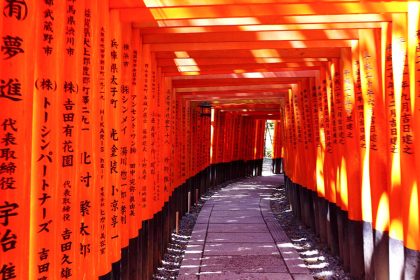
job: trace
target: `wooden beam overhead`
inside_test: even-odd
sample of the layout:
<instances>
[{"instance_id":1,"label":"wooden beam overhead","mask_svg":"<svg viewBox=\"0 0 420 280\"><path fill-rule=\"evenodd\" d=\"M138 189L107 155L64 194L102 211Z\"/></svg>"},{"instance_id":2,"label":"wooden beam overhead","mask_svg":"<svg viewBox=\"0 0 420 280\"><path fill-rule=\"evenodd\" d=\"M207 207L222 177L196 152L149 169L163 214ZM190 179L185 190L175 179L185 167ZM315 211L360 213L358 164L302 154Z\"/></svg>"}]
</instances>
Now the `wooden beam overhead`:
<instances>
[{"instance_id":1,"label":"wooden beam overhead","mask_svg":"<svg viewBox=\"0 0 420 280\"><path fill-rule=\"evenodd\" d=\"M382 22L358 22L352 21L354 22L334 23L336 22L324 23L318 23L274 24L236 25L238 26L192 26L170 27L140 28L142 27L134 25L135 28L139 28L142 34L146 35L151 34L181 34L185 33L189 34L202 33L223 33L246 32L271 31L280 31L303 30L348 29L356 29L379 28L381 27Z\"/></svg>"},{"instance_id":2,"label":"wooden beam overhead","mask_svg":"<svg viewBox=\"0 0 420 280\"><path fill-rule=\"evenodd\" d=\"M290 88L290 84L292 84L295 82L291 82L289 83L279 84L257 85L252 85L230 86L212 86L200 87L180 88L176 89L176 92L192 92L213 91L228 91L232 90L241 91L245 91L255 89L264 89L274 91L272 90L279 89L285 89Z\"/></svg>"},{"instance_id":3,"label":"wooden beam overhead","mask_svg":"<svg viewBox=\"0 0 420 280\"><path fill-rule=\"evenodd\" d=\"M124 21L131 22L135 28L152 28L175 27L226 27L249 26L267 25L286 24L322 24L337 23L360 22L388 22L392 20L391 13L374 13L372 14L349 14L327 15L306 15L302 16L298 15L284 16L279 17L275 15L256 18L254 17L228 18L214 18L190 19L154 20L149 18L153 18L151 14L145 18L133 17L131 16L122 18Z\"/></svg>"},{"instance_id":4,"label":"wooden beam overhead","mask_svg":"<svg viewBox=\"0 0 420 280\"><path fill-rule=\"evenodd\" d=\"M184 80L174 80L172 84L173 88L179 88L202 87L207 87L216 85L219 86L237 86L246 85L244 86L253 85L271 85L286 84L295 83L300 81L306 77L279 77L277 78L257 78L249 79L245 78L225 79L206 79Z\"/></svg>"},{"instance_id":5,"label":"wooden beam overhead","mask_svg":"<svg viewBox=\"0 0 420 280\"><path fill-rule=\"evenodd\" d=\"M149 8L154 7L163 7L186 6L205 6L212 5L210 6L219 5L229 5L238 4L242 5L257 4L269 4L278 3L278 0L144 0L144 4ZM352 0L284 0L283 3L302 3L325 2L359 2ZM141 2L138 0L125 0L125 2L130 2L134 3L137 2Z\"/></svg>"},{"instance_id":6,"label":"wooden beam overhead","mask_svg":"<svg viewBox=\"0 0 420 280\"><path fill-rule=\"evenodd\" d=\"M257 58L248 58L176 58L171 59L167 58L157 59L157 64L162 67L169 66L177 66L181 65L186 66L193 66L200 65L198 66L213 65L236 65L265 64L269 64L275 67L291 67L297 64L301 65L310 66L316 66L320 63L328 61L328 58Z\"/></svg>"},{"instance_id":7,"label":"wooden beam overhead","mask_svg":"<svg viewBox=\"0 0 420 280\"><path fill-rule=\"evenodd\" d=\"M189 77L183 76L175 77L172 79L173 81L182 80L190 80L213 79L230 79L234 78L236 79L245 78L249 79L262 78L266 78L289 77L316 77L319 75L319 71L315 70L305 70L297 69L299 70L292 71L272 72L260 73L256 72L252 73L228 74L215 74L211 75L193 76Z\"/></svg>"},{"instance_id":8,"label":"wooden beam overhead","mask_svg":"<svg viewBox=\"0 0 420 280\"><path fill-rule=\"evenodd\" d=\"M336 47L326 48L316 47L308 49L282 48L283 49L269 48L266 43L263 47L243 50L236 50L233 52L228 52L223 50L217 50L213 49L207 50L197 50L176 52L170 51L159 52L155 53L157 59L162 58L171 58L169 59L178 58L206 58L211 59L218 58L222 59L227 58L328 58L339 57L341 53L340 48Z\"/></svg>"},{"instance_id":9,"label":"wooden beam overhead","mask_svg":"<svg viewBox=\"0 0 420 280\"><path fill-rule=\"evenodd\" d=\"M260 42L271 41L303 41L316 40L320 41L325 40L357 40L359 36L357 29L332 29L328 30L295 30L279 31L235 32L226 33L226 32L203 33L185 34L147 34L143 35L143 43L150 44L182 43L182 44L215 42L220 43L229 42L250 42L256 40Z\"/></svg>"},{"instance_id":10,"label":"wooden beam overhead","mask_svg":"<svg viewBox=\"0 0 420 280\"><path fill-rule=\"evenodd\" d=\"M284 16L327 15L353 14L399 13L406 13L408 5L407 2L395 1L388 1L372 2L365 1L361 2L324 2L302 3L278 3L252 4L242 5L238 4L226 5L187 6L171 7L131 8L124 8L120 9L124 21L135 22L142 22L146 21L140 16L151 13L155 21L163 20L184 19L203 19L226 18L242 18L247 17L254 18L257 23L260 17L271 16L275 16L280 17Z\"/></svg>"}]
</instances>

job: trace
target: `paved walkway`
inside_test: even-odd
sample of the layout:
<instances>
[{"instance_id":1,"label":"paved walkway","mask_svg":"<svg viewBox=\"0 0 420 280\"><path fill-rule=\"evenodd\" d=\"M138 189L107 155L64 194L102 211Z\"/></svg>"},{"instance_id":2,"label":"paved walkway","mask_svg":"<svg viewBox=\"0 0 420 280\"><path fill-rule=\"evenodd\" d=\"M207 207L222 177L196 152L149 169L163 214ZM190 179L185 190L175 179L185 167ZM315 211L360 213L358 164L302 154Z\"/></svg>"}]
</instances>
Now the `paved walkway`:
<instances>
[{"instance_id":1,"label":"paved walkway","mask_svg":"<svg viewBox=\"0 0 420 280\"><path fill-rule=\"evenodd\" d=\"M240 279L277 280L302 280L313 279L286 235L271 212L270 205L270 197L274 187L282 182L284 177L280 176L260 177L246 179L228 186L220 191L205 203L199 215L180 270L178 280L207 280L211 279L224 280Z\"/></svg>"}]
</instances>

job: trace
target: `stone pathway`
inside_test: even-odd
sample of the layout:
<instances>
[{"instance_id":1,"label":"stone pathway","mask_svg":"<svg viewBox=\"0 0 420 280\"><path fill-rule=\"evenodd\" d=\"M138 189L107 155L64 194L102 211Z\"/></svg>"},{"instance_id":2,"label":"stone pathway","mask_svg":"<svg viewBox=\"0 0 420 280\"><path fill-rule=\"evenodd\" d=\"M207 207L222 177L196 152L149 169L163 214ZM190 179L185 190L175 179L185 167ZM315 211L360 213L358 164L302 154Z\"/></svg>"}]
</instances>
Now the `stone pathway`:
<instances>
[{"instance_id":1,"label":"stone pathway","mask_svg":"<svg viewBox=\"0 0 420 280\"><path fill-rule=\"evenodd\" d=\"M288 238L273 215L270 208L270 199L273 188L282 183L283 175L275 176L250 178L230 185L221 190L205 203L197 220L182 263L178 280L230 280L234 279L283 280L302 280L313 279Z\"/></svg>"}]
</instances>

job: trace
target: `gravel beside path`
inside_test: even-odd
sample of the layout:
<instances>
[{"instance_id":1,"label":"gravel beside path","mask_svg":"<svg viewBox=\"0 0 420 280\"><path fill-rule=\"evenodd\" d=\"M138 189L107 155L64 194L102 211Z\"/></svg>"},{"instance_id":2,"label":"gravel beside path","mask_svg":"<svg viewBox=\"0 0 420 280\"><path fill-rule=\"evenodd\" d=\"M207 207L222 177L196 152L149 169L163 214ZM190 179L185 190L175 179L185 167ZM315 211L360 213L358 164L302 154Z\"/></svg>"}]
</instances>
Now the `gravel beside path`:
<instances>
[{"instance_id":1,"label":"gravel beside path","mask_svg":"<svg viewBox=\"0 0 420 280\"><path fill-rule=\"evenodd\" d=\"M294 217L286 197L284 187L281 182L273 190L270 196L270 204L271 210L285 234L286 234L313 277L316 279L342 279L347 280L351 279L348 273L344 272L340 260L329 253L327 247L321 243L318 237L298 221ZM204 195L198 204L192 207L190 213L185 215L180 222L179 234L173 233L167 252L164 257L163 265L158 270L153 279L182 279L178 278L181 264L183 259L195 225L198 217L203 206L212 196L219 194L221 190L233 182L227 182L214 188ZM264 164L263 175L267 176L271 176L271 161L265 159ZM231 262L232 266L236 266L235 262Z\"/></svg>"},{"instance_id":2,"label":"gravel beside path","mask_svg":"<svg viewBox=\"0 0 420 280\"><path fill-rule=\"evenodd\" d=\"M333 280L333 279L348 280L352 278L344 271L342 264L339 258L330 254L326 245L321 243L319 238L308 228L295 218L290 208L290 206L286 196L286 191L283 184L277 188L275 190L272 195L271 208L279 223L287 235L314 277L316 279L324 279Z\"/></svg>"},{"instance_id":3,"label":"gravel beside path","mask_svg":"<svg viewBox=\"0 0 420 280\"><path fill-rule=\"evenodd\" d=\"M166 280L177 279L182 261L195 224L198 216L205 202L210 199L213 195L233 181L230 181L210 189L206 194L204 194L197 205L193 205L190 209L190 213L185 214L180 221L178 235L174 232L172 233L170 242L166 253L163 258L162 266L158 268L158 270L152 279Z\"/></svg>"},{"instance_id":4,"label":"gravel beside path","mask_svg":"<svg viewBox=\"0 0 420 280\"><path fill-rule=\"evenodd\" d=\"M275 187L281 184L283 176L273 176L269 177L256 177L245 179L235 182L220 190L205 203L198 217L182 263L178 280L237 280L241 279L254 280L308 280L313 279L299 255L275 218L270 207L271 195Z\"/></svg>"}]
</instances>

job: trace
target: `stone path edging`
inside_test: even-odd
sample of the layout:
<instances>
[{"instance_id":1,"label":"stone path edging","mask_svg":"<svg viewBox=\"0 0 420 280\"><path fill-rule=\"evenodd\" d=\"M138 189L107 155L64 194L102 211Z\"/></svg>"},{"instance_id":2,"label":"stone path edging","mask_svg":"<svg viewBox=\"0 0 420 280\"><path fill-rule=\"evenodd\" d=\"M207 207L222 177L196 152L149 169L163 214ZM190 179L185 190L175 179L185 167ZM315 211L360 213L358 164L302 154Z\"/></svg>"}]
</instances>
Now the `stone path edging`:
<instances>
[{"instance_id":1,"label":"stone path edging","mask_svg":"<svg viewBox=\"0 0 420 280\"><path fill-rule=\"evenodd\" d=\"M216 280L233 279L302 280L313 279L308 270L287 236L279 225L270 208L270 198L273 188L282 183L282 176L273 176L269 177L257 177L243 180L229 185L221 190L205 203L199 214L184 256L179 274L178 280Z\"/></svg>"}]
</instances>

